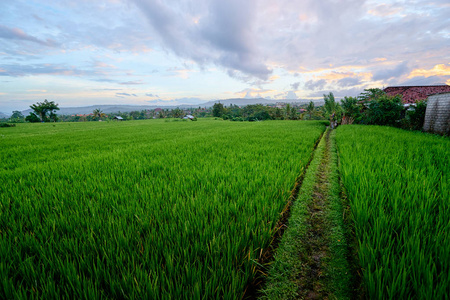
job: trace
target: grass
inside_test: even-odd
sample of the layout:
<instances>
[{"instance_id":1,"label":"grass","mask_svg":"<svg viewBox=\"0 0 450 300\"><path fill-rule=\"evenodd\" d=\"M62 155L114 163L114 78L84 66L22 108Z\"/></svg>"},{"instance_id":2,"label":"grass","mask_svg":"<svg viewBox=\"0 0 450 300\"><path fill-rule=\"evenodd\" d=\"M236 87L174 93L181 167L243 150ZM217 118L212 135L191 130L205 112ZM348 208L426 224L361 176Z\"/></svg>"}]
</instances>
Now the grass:
<instances>
[{"instance_id":1,"label":"grass","mask_svg":"<svg viewBox=\"0 0 450 300\"><path fill-rule=\"evenodd\" d=\"M418 132L406 132L395 128L372 126L342 126L337 129L337 142L340 158L340 171L351 209L351 218L354 223L354 230L357 240L357 251L362 270L362 278L367 299L445 299L450 293L450 190L449 186L450 178L450 142L448 138L435 136Z\"/></svg>"},{"instance_id":2,"label":"grass","mask_svg":"<svg viewBox=\"0 0 450 300\"><path fill-rule=\"evenodd\" d=\"M292 206L291 213L286 229L275 255L268 277L266 286L262 291L262 299L294 299L309 297L313 294L317 297L327 297L333 299L348 299L351 295L350 283L351 277L347 260L346 230L343 219L343 209L340 197L340 189L337 165L337 155L334 145L334 132L328 132L329 136L325 135L320 142L303 180L297 199ZM320 256L320 263L316 265L314 257ZM316 277L313 273L319 273Z\"/></svg>"},{"instance_id":3,"label":"grass","mask_svg":"<svg viewBox=\"0 0 450 300\"><path fill-rule=\"evenodd\" d=\"M280 213L285 206L296 179L309 159L315 143L325 127L322 122L296 122L282 121L243 123L203 120L196 122L165 122L161 120L144 121L37 124L18 124L15 128L0 129L0 182L0 278L0 298L110 298L197 299L212 298L235 299L242 295L246 285L253 278L261 249L268 246Z\"/></svg>"}]
</instances>

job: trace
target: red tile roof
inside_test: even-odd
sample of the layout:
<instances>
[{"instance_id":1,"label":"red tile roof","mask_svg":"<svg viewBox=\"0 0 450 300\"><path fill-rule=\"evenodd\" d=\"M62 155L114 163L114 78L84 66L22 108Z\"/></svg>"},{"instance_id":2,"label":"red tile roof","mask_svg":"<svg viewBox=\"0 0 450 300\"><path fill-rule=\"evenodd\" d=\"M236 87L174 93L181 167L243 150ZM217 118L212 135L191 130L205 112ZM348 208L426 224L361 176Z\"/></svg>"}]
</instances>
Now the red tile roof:
<instances>
[{"instance_id":1,"label":"red tile roof","mask_svg":"<svg viewBox=\"0 0 450 300\"><path fill-rule=\"evenodd\" d=\"M419 100L427 99L428 96L434 94L446 92L450 92L450 85L431 85L429 86L398 86L388 87L384 89L387 95L394 96L398 94L402 94L402 103L414 103Z\"/></svg>"}]
</instances>

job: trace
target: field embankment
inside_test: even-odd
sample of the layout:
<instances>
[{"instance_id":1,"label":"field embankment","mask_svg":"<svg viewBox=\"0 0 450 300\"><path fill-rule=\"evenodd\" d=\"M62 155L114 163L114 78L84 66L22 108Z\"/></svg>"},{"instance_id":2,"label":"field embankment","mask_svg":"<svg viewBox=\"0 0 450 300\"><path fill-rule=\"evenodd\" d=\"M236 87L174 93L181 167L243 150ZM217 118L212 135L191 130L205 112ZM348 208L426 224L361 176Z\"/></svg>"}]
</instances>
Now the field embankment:
<instances>
[{"instance_id":1,"label":"field embankment","mask_svg":"<svg viewBox=\"0 0 450 300\"><path fill-rule=\"evenodd\" d=\"M450 293L450 139L417 132L408 132L394 128L373 126L342 126L337 129L337 142L340 158L340 172L350 207L351 215L357 240L357 253L361 265L365 297L369 299L447 299Z\"/></svg>"},{"instance_id":2,"label":"field embankment","mask_svg":"<svg viewBox=\"0 0 450 300\"><path fill-rule=\"evenodd\" d=\"M276 254L265 288L262 292L262 299L341 299L350 298L351 293L350 284L351 276L347 260L348 246L346 242L346 231L343 219L343 208L340 196L340 189L337 168L337 155L334 144L334 132L327 131L318 146L300 189L298 199L294 202L286 230Z\"/></svg>"},{"instance_id":3,"label":"field embankment","mask_svg":"<svg viewBox=\"0 0 450 300\"><path fill-rule=\"evenodd\" d=\"M326 127L320 122L266 122L242 123L202 120L195 122L165 122L161 120L150 121L40 124L22 124L1 132L0 141L0 262L0 298L53 298L63 296L84 299L118 298L187 299L217 298L234 299L242 294L247 283L255 276L257 261L264 248L269 244L281 211L285 206L296 179L310 158L316 141Z\"/></svg>"}]
</instances>

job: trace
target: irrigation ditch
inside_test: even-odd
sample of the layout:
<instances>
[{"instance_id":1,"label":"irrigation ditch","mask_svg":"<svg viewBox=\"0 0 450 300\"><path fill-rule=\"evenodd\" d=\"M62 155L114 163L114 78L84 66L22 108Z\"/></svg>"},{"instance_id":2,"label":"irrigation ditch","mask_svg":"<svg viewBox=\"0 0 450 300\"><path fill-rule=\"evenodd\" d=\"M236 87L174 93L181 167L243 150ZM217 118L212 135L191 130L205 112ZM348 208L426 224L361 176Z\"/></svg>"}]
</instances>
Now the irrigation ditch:
<instances>
[{"instance_id":1,"label":"irrigation ditch","mask_svg":"<svg viewBox=\"0 0 450 300\"><path fill-rule=\"evenodd\" d=\"M347 228L348 218L347 208L343 200L338 171L338 158L334 138L335 132L328 128L318 140L308 163L297 180L287 204L280 217L274 237L269 247L263 251L257 263L258 267L257 276L248 286L242 299L357 299L360 293L356 292L358 279L353 274L358 271L351 244L346 241L353 241L351 230Z\"/></svg>"}]
</instances>

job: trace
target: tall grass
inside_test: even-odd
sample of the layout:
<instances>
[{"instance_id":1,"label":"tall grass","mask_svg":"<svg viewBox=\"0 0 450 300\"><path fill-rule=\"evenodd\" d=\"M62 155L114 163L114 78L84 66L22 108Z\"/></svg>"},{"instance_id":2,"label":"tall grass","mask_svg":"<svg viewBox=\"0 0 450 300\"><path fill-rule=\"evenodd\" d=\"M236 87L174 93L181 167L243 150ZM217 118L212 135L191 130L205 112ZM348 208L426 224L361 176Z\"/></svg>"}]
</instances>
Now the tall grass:
<instances>
[{"instance_id":1,"label":"tall grass","mask_svg":"<svg viewBox=\"0 0 450 300\"><path fill-rule=\"evenodd\" d=\"M349 198L356 236L359 246L358 252L363 274L363 279L368 299L445 299L450 293L450 139L416 132L407 132L393 128L370 126L341 126L337 132L337 144L341 161L340 168L342 179Z\"/></svg>"},{"instance_id":2,"label":"tall grass","mask_svg":"<svg viewBox=\"0 0 450 300\"><path fill-rule=\"evenodd\" d=\"M256 263L262 248L267 247L279 214L285 205L296 178L309 159L315 142L326 127L318 122L270 122L240 123L206 120L195 122L150 121L87 123L25 124L0 132L0 278L0 298L46 298L61 297L87 299L99 298L136 299L197 299L216 298L235 299L241 296L247 283L254 275Z\"/></svg>"}]
</instances>

